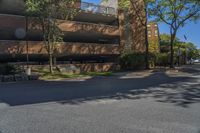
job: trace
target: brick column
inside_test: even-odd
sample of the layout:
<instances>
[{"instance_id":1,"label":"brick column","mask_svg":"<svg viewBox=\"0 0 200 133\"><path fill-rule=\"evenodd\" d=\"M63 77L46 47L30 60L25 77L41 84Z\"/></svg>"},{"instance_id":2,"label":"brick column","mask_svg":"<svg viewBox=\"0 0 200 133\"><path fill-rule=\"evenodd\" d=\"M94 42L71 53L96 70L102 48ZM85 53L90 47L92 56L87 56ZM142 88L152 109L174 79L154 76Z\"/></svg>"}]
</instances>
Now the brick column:
<instances>
[{"instance_id":1,"label":"brick column","mask_svg":"<svg viewBox=\"0 0 200 133\"><path fill-rule=\"evenodd\" d=\"M131 10L132 14L132 20L131 24L132 32L132 50L136 51L137 52L145 52L145 24L144 26L145 21L145 17L146 17L145 13L143 9L144 9L144 5L143 0L135 0L134 8L133 5L130 10Z\"/></svg>"},{"instance_id":2,"label":"brick column","mask_svg":"<svg viewBox=\"0 0 200 133\"><path fill-rule=\"evenodd\" d=\"M125 48L125 30L124 26L125 20L124 21L125 18L124 11L119 9L118 12L119 25L120 37L120 53L123 52L124 48Z\"/></svg>"}]
</instances>

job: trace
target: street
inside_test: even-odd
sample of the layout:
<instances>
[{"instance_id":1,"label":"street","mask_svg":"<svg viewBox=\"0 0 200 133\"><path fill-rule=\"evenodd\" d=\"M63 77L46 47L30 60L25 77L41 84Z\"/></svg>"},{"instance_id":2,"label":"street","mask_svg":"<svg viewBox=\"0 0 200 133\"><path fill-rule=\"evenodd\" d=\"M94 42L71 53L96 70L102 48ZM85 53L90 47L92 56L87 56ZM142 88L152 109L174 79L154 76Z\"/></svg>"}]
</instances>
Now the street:
<instances>
[{"instance_id":1,"label":"street","mask_svg":"<svg viewBox=\"0 0 200 133\"><path fill-rule=\"evenodd\" d=\"M55 81L39 81L8 83L0 83L0 133L200 133L200 64L197 65L187 66L180 72L174 73L158 71L150 72L135 72L114 74L112 77L97 77L89 79L81 80Z\"/></svg>"}]
</instances>

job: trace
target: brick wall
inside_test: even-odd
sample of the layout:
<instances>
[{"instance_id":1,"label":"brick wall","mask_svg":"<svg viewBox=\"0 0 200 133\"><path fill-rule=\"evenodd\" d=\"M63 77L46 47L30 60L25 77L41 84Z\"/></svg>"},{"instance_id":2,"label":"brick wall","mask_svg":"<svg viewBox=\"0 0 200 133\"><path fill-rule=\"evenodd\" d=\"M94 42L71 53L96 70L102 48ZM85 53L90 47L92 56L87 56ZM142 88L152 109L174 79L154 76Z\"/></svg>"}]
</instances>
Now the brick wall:
<instances>
[{"instance_id":1,"label":"brick wall","mask_svg":"<svg viewBox=\"0 0 200 133\"><path fill-rule=\"evenodd\" d=\"M98 55L107 54L105 55L119 54L119 47L118 45L106 44L101 44L83 43L61 43L57 45L57 52L60 56L69 55ZM0 41L0 53L1 55L12 54L12 55L14 54L18 55L19 54L25 54L27 53L26 46L26 42L24 41ZM44 44L42 43L44 42L29 41L28 44L28 53L31 54L47 54L47 52Z\"/></svg>"},{"instance_id":2,"label":"brick wall","mask_svg":"<svg viewBox=\"0 0 200 133\"><path fill-rule=\"evenodd\" d=\"M119 29L117 26L111 26L99 24L86 23L71 21L66 21L60 20L59 22L59 26L63 31L64 32L87 32L91 33L92 32L110 36L120 36ZM0 15L0 39L5 39L3 40L10 39L17 39L15 36L15 31L18 29L26 29L26 24L25 17L12 15ZM34 25L37 24L35 19L31 18L29 18L28 21L30 31L40 30L39 26Z\"/></svg>"},{"instance_id":3,"label":"brick wall","mask_svg":"<svg viewBox=\"0 0 200 133\"><path fill-rule=\"evenodd\" d=\"M152 53L156 52L156 53L160 52L159 39L159 33L158 24L154 22L150 22L148 25L148 33L149 47L149 52L153 52Z\"/></svg>"},{"instance_id":4,"label":"brick wall","mask_svg":"<svg viewBox=\"0 0 200 133\"><path fill-rule=\"evenodd\" d=\"M135 8L131 7L131 10L133 13L131 25L132 31L132 49L135 51L145 52L145 29L144 22L146 18L143 8L144 8L144 5L143 0L138 0L136 1L135 2L135 7L137 8L135 11Z\"/></svg>"}]
</instances>

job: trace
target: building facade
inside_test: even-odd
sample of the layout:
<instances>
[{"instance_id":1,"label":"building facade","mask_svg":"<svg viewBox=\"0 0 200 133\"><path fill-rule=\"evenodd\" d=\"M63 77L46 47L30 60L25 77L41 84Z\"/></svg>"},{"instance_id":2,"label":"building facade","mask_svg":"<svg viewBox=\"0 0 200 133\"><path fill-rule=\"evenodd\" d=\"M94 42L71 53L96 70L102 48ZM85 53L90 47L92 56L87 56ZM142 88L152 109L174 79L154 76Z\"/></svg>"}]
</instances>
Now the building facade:
<instances>
[{"instance_id":1,"label":"building facade","mask_svg":"<svg viewBox=\"0 0 200 133\"><path fill-rule=\"evenodd\" d=\"M160 42L159 31L158 24L155 22L149 22L147 28L148 26L148 33L149 47L149 52L154 53L159 53L160 51Z\"/></svg>"},{"instance_id":2,"label":"building facade","mask_svg":"<svg viewBox=\"0 0 200 133\"><path fill-rule=\"evenodd\" d=\"M124 12L117 7L118 2L111 4L108 0L108 3L102 3L96 6L95 4L78 1L77 4L77 8L79 11L75 17L71 21L61 20L59 22L59 27L64 33L63 43L58 44L58 52L56 56L58 61L65 62L89 63L110 62L114 62L123 50L125 45L124 22ZM29 57L29 62L43 62L48 61L48 57L47 52L43 43L40 31L34 29L28 30L26 35L27 23L29 28L32 18L26 19L25 16L25 5L24 0L1 0L0 3L0 62L26 62L28 53ZM142 31L137 21L134 26L135 39L135 43L137 43L137 47L144 47L144 43L136 40L142 40L139 38L144 38L143 34L137 34L138 31Z\"/></svg>"}]
</instances>

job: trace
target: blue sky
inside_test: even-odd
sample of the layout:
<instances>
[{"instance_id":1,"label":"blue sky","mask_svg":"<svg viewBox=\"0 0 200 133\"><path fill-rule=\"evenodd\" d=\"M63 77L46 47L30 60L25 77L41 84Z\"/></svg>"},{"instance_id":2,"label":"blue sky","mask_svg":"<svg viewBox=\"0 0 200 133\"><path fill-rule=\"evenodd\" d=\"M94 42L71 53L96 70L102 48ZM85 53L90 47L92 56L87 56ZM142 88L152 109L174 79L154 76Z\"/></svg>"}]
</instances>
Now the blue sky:
<instances>
[{"instance_id":1,"label":"blue sky","mask_svg":"<svg viewBox=\"0 0 200 133\"><path fill-rule=\"evenodd\" d=\"M83 0L81 1L92 3L98 4L101 0Z\"/></svg>"},{"instance_id":2,"label":"blue sky","mask_svg":"<svg viewBox=\"0 0 200 133\"><path fill-rule=\"evenodd\" d=\"M188 22L183 28L179 29L177 37L181 39L181 41L190 42L194 43L197 47L198 46L199 49L200 47L200 21L196 22ZM169 33L169 29L167 25L165 24L160 23L159 26L160 33ZM187 40L186 41L184 36L186 36Z\"/></svg>"},{"instance_id":3,"label":"blue sky","mask_svg":"<svg viewBox=\"0 0 200 133\"><path fill-rule=\"evenodd\" d=\"M182 28L179 30L177 37L181 39L181 41L191 42L198 46L200 49L200 21L199 21L195 23L193 22L188 22L187 25L186 25ZM159 26L160 33L169 33L169 29L166 24L164 24L160 23ZM97 4L102 0L82 0L83 1ZM184 36L188 37L187 38L187 40L185 40Z\"/></svg>"}]
</instances>

